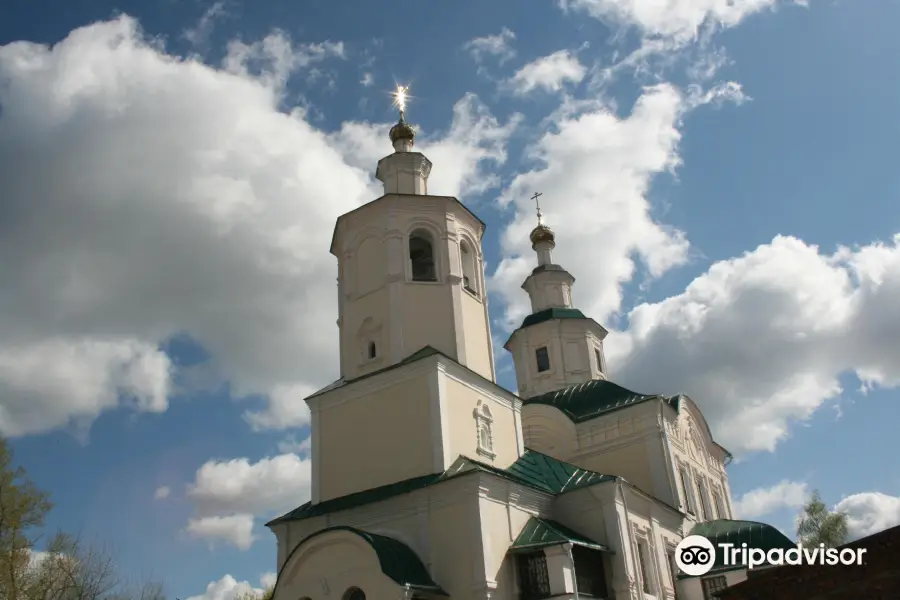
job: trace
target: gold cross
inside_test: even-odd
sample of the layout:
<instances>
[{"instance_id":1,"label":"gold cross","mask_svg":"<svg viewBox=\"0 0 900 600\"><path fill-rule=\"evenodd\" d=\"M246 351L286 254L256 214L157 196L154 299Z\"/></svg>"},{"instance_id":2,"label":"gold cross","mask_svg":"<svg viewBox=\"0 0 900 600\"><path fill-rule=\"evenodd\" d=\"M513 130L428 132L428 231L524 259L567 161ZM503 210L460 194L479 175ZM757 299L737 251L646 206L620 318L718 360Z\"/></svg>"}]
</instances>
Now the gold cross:
<instances>
[{"instance_id":1,"label":"gold cross","mask_svg":"<svg viewBox=\"0 0 900 600\"><path fill-rule=\"evenodd\" d=\"M536 205L537 211L538 223L542 225L542 215L539 203L539 198L543 194L537 192L529 199L534 200Z\"/></svg>"}]
</instances>

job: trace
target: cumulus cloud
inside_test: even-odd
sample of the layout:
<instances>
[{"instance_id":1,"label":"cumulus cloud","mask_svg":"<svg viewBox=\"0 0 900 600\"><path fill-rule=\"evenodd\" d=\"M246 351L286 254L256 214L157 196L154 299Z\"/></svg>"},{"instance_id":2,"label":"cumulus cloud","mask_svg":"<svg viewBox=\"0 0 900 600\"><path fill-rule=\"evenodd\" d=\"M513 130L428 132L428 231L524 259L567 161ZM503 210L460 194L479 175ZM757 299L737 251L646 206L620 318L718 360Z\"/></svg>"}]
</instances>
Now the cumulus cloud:
<instances>
[{"instance_id":1,"label":"cumulus cloud","mask_svg":"<svg viewBox=\"0 0 900 600\"><path fill-rule=\"evenodd\" d=\"M629 47L631 36L617 36L624 41L622 55L616 55L612 64L597 65L591 74L590 85L595 88L603 88L624 71L644 80L656 81L677 66L685 66L685 73L692 82L701 83L711 80L721 68L730 63L727 52L715 42L717 32L736 26L752 15L771 10L783 5L806 5L808 0L673 0L665 2L656 2L652 0L557 0L562 9L596 18L609 26L625 30L634 29L640 38L637 47Z\"/></svg>"},{"instance_id":2,"label":"cumulus cloud","mask_svg":"<svg viewBox=\"0 0 900 600\"><path fill-rule=\"evenodd\" d=\"M310 461L292 453L262 459L254 463L245 458L222 461L208 461L197 470L194 482L188 487L187 495L194 502L196 517L190 520L187 531L196 537L227 540L240 549L247 549L252 545L254 517L265 518L288 511L308 501L310 497L311 478Z\"/></svg>"},{"instance_id":3,"label":"cumulus cloud","mask_svg":"<svg viewBox=\"0 0 900 600\"><path fill-rule=\"evenodd\" d=\"M310 462L294 454L284 454L269 458L264 458L254 463L245 458L234 459L226 461L209 461L200 467L196 473L194 483L189 487L188 495L196 504L198 513L202 515L229 512L245 512L259 515L274 512L282 512L300 505L309 500L311 479Z\"/></svg>"},{"instance_id":4,"label":"cumulus cloud","mask_svg":"<svg viewBox=\"0 0 900 600\"><path fill-rule=\"evenodd\" d=\"M192 537L205 539L210 542L210 546L214 547L216 543L222 541L227 542L241 550L248 550L252 545L255 539L253 534L254 518L251 514L235 514L224 516L212 516L189 519L186 529L187 534Z\"/></svg>"},{"instance_id":5,"label":"cumulus cloud","mask_svg":"<svg viewBox=\"0 0 900 600\"><path fill-rule=\"evenodd\" d=\"M247 581L237 581L232 575L227 574L217 581L210 582L207 586L205 593L190 597L186 600L235 600L236 597L249 594L261 596L265 589L274 585L276 576L275 572L261 575L259 587L255 587Z\"/></svg>"},{"instance_id":6,"label":"cumulus cloud","mask_svg":"<svg viewBox=\"0 0 900 600\"><path fill-rule=\"evenodd\" d=\"M514 113L506 123L501 123L475 94L466 94L454 105L452 122L446 132L422 132L416 136L416 150L424 153L435 166L429 178L429 193L471 198L499 185L499 179L492 169L503 164L507 157L507 142L522 120L521 115ZM361 169L370 169L383 156L386 134L393 123L375 124L355 121L343 123L341 129L328 139L349 164ZM415 115L414 106L410 112Z\"/></svg>"},{"instance_id":7,"label":"cumulus cloud","mask_svg":"<svg viewBox=\"0 0 900 600\"><path fill-rule=\"evenodd\" d=\"M504 323L507 328L516 326L530 310L527 297L519 287L536 263L527 234L536 225L534 204L529 198L535 191L543 191L542 208L547 222L557 233L557 247L553 259L577 276L576 298L580 307L601 321L621 306L621 286L636 274L635 258L640 259L654 277L686 261L688 244L683 234L654 221L647 195L653 177L679 165L678 146L681 136L678 126L686 106L682 95L672 86L662 85L646 89L628 116L620 117L600 103L571 103L553 117L552 127L528 151L538 166L533 170L518 174L502 193L501 204L515 208L513 219L502 233L503 258L492 276L492 284L507 306Z\"/></svg>"},{"instance_id":8,"label":"cumulus cloud","mask_svg":"<svg viewBox=\"0 0 900 600\"><path fill-rule=\"evenodd\" d=\"M505 27L498 34L475 38L470 40L463 45L463 49L470 53L474 60L480 65L489 57L494 57L501 65L515 56L516 52L512 45L516 37L514 32Z\"/></svg>"},{"instance_id":9,"label":"cumulus cloud","mask_svg":"<svg viewBox=\"0 0 900 600\"><path fill-rule=\"evenodd\" d=\"M166 54L157 41L147 42L133 19L124 16L75 30L53 47L19 41L0 47L0 155L4 197L0 213L0 434L16 436L73 424L86 428L102 411L125 406L137 411L164 411L173 389L174 366L160 348L173 336L186 334L210 353L210 370L229 382L237 397L261 395L272 400L267 409L249 411L245 418L256 428L301 426L308 422L308 412L299 398L334 378L337 335L334 290L335 265L327 250L335 218L378 195L372 174L377 159L391 151L384 129L342 130L341 143L306 122L303 110L283 111L285 80L323 61L344 56L340 42L296 44L278 32L256 42L233 41L221 69ZM473 96L458 103L448 133L425 135L435 152L434 192L449 194L488 186L477 175L484 161L503 161L511 124L499 124ZM346 149L371 143L370 162L352 163Z\"/></svg>"},{"instance_id":10,"label":"cumulus cloud","mask_svg":"<svg viewBox=\"0 0 900 600\"><path fill-rule=\"evenodd\" d=\"M557 0L564 10L580 11L612 25L637 27L644 35L687 41L696 39L702 27L726 28L735 26L748 16L776 6L780 0L675 0L667 2L657 2L650 0Z\"/></svg>"},{"instance_id":11,"label":"cumulus cloud","mask_svg":"<svg viewBox=\"0 0 900 600\"><path fill-rule=\"evenodd\" d=\"M809 491L806 483L787 480L782 481L770 487L764 488L759 488L749 491L733 502L733 508L737 518L746 519L755 519L775 512L783 508L799 508L805 504L809 496Z\"/></svg>"},{"instance_id":12,"label":"cumulus cloud","mask_svg":"<svg viewBox=\"0 0 900 600\"><path fill-rule=\"evenodd\" d=\"M850 538L854 540L900 525L900 497L893 496L878 492L866 492L852 495L843 499L835 506L835 510L846 513L848 518L848 533Z\"/></svg>"},{"instance_id":13,"label":"cumulus cloud","mask_svg":"<svg viewBox=\"0 0 900 600\"><path fill-rule=\"evenodd\" d=\"M586 68L582 65L577 56L567 50L561 50L528 63L516 72L509 80L507 84L516 94L523 95L539 90L551 92L557 92L562 90L565 84L581 82L587 73Z\"/></svg>"},{"instance_id":14,"label":"cumulus cloud","mask_svg":"<svg viewBox=\"0 0 900 600\"><path fill-rule=\"evenodd\" d=\"M740 257L716 262L681 293L657 303L640 304L628 314L628 330L609 336L610 367L613 378L634 388L668 393L685 392L698 402L719 441L736 453L772 449L787 436L790 423L808 418L824 402L841 394L839 375L853 372L865 387L900 385L900 305L895 301L900 293L900 234L888 243L876 243L856 248L840 248L831 255L794 237L781 236Z\"/></svg>"}]
</instances>

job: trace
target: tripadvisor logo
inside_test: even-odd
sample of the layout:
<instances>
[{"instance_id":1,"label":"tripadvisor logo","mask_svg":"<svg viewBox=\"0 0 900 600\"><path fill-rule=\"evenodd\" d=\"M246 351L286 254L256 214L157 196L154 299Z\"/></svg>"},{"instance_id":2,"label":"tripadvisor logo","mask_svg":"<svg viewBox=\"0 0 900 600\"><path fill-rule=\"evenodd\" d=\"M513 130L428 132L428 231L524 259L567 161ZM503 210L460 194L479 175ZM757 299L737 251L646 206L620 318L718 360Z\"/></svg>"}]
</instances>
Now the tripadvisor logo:
<instances>
[{"instance_id":1,"label":"tripadvisor logo","mask_svg":"<svg viewBox=\"0 0 900 600\"><path fill-rule=\"evenodd\" d=\"M722 568L744 566L749 569L762 566L799 565L862 565L866 549L855 548L826 548L823 543L816 547L805 547L801 545L787 549L778 548L767 550L750 547L745 542L739 546L732 543L720 543L716 545L703 536L692 535L683 539L676 548L675 561L679 569L688 576L699 576L708 573L714 565Z\"/></svg>"}]
</instances>

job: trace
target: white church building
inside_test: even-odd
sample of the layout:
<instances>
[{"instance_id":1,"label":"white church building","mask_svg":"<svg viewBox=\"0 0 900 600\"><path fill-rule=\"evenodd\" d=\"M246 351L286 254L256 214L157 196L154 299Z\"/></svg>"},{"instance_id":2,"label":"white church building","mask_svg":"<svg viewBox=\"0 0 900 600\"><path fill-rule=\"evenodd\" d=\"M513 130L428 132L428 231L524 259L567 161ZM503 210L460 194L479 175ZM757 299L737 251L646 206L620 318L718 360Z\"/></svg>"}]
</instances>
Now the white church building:
<instances>
[{"instance_id":1,"label":"white church building","mask_svg":"<svg viewBox=\"0 0 900 600\"><path fill-rule=\"evenodd\" d=\"M402 118L389 132L395 152L378 162L376 177L384 184L384 195L338 218L330 250L338 261L340 379L306 399L311 411L312 500L267 524L277 538L277 581L273 600L399 600L403 599L540 600L549 598L664 599L699 600L747 577L744 570L715 569L703 578L679 578L674 566L674 547L691 531L731 541L778 545L791 542L768 525L733 520L726 465L730 454L715 442L704 417L690 397L635 393L608 380L604 352L605 329L572 305L573 276L553 262L554 232L539 219L530 236L538 263L523 285L531 299L532 311L505 344L515 363L518 395L496 383L482 249L485 224L456 198L427 194L431 162L413 149L414 131Z\"/></svg>"}]
</instances>

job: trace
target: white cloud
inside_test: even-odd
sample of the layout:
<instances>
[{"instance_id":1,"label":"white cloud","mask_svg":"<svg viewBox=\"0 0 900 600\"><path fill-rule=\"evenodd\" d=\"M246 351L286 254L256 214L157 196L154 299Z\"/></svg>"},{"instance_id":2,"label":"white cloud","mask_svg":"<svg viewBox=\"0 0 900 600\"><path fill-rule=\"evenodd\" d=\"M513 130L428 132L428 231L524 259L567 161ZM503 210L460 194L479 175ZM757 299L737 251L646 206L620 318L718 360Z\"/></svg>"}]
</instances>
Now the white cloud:
<instances>
[{"instance_id":1,"label":"white cloud","mask_svg":"<svg viewBox=\"0 0 900 600\"><path fill-rule=\"evenodd\" d=\"M374 83L374 78L373 73L367 72L363 74L361 81L360 79L360 84L364 87L371 87Z\"/></svg>"},{"instance_id":2,"label":"white cloud","mask_svg":"<svg viewBox=\"0 0 900 600\"><path fill-rule=\"evenodd\" d=\"M515 114L505 123L501 123L490 112L487 106L474 94L467 94L454 105L452 122L447 132L419 132L416 139L416 150L423 152L435 165L429 179L429 193L470 198L499 185L499 180L490 168L503 164L507 158L506 143L521 121L521 115ZM346 122L329 140L349 164L360 169L370 170L384 154L385 133L392 124L375 124L356 122ZM415 115L414 106L410 112Z\"/></svg>"},{"instance_id":3,"label":"white cloud","mask_svg":"<svg viewBox=\"0 0 900 600\"><path fill-rule=\"evenodd\" d=\"M784 508L800 508L807 502L809 495L807 483L783 480L769 488L759 488L749 491L733 502L733 509L738 519L755 519L772 513Z\"/></svg>"},{"instance_id":4,"label":"white cloud","mask_svg":"<svg viewBox=\"0 0 900 600\"><path fill-rule=\"evenodd\" d=\"M300 505L309 500L311 479L310 462L294 454L284 454L269 458L264 458L254 463L245 458L234 459L226 461L208 461L197 470L194 483L188 488L188 496L195 501L198 514L247 513L261 515L286 511Z\"/></svg>"},{"instance_id":5,"label":"white cloud","mask_svg":"<svg viewBox=\"0 0 900 600\"><path fill-rule=\"evenodd\" d=\"M276 584L277 578L277 574L273 572L269 572L262 575L260 579L260 583L263 588L267 588L272 587Z\"/></svg>"},{"instance_id":6,"label":"white cloud","mask_svg":"<svg viewBox=\"0 0 900 600\"><path fill-rule=\"evenodd\" d=\"M851 539L856 539L877 533L889 528L900 525L900 497L892 496L878 492L866 492L852 495L843 499L835 506L835 510L845 512L848 517L848 532Z\"/></svg>"},{"instance_id":7,"label":"white cloud","mask_svg":"<svg viewBox=\"0 0 900 600\"><path fill-rule=\"evenodd\" d=\"M540 58L527 64L517 71L506 84L516 93L522 95L538 90L553 92L561 91L565 83L577 83L582 81L586 74L586 69L580 62L577 56L566 50L562 50Z\"/></svg>"},{"instance_id":8,"label":"white cloud","mask_svg":"<svg viewBox=\"0 0 900 600\"><path fill-rule=\"evenodd\" d=\"M347 149L371 143L370 158L390 153L386 129L343 129L340 144L304 120L304 111L281 112L287 77L344 52L341 43L295 44L277 32L256 43L232 42L223 70L164 54L157 40L145 42L134 20L124 17L78 29L53 47L19 41L0 47L0 105L0 154L15 157L0 164L5 200L0 206L0 290L0 434L16 436L73 424L85 428L103 411L123 406L139 411L164 411L173 386L174 367L160 348L171 336L186 333L213 356L208 370L230 382L234 396L271 396L270 408L245 415L255 427L294 427L309 422L305 405L296 399L335 378L337 333L334 294L335 264L327 249L336 217L379 195L372 176L376 161L350 163ZM482 162L505 160L505 141L515 124L499 124L476 98L469 95L458 104L447 135L424 135L436 164L431 188L437 193L452 194L482 188Z\"/></svg>"},{"instance_id":9,"label":"white cloud","mask_svg":"<svg viewBox=\"0 0 900 600\"><path fill-rule=\"evenodd\" d=\"M207 43L217 20L224 18L227 14L224 1L217 1L210 5L205 11L194 27L186 29L183 33L183 37L196 48L202 49Z\"/></svg>"},{"instance_id":10,"label":"white cloud","mask_svg":"<svg viewBox=\"0 0 900 600\"><path fill-rule=\"evenodd\" d=\"M492 277L493 288L507 304L505 326L514 328L531 309L520 287L536 260L527 235L536 224L534 203L528 198L536 191L545 192L540 202L547 222L557 233L557 247L553 259L578 277L575 294L579 306L601 322L621 306L621 285L633 278L638 257L654 277L686 260L688 244L682 234L654 222L647 194L653 177L676 167L680 161L677 150L681 135L677 126L686 107L683 96L672 86L663 85L646 89L628 116L622 119L600 103L571 103L553 117L553 127L528 152L538 165L534 170L517 175L501 197L501 203L515 205L515 217L502 233L503 258Z\"/></svg>"},{"instance_id":11,"label":"white cloud","mask_svg":"<svg viewBox=\"0 0 900 600\"><path fill-rule=\"evenodd\" d=\"M32 337L34 330L24 331L25 322L14 323L17 313L26 318L35 318L47 304L59 303L61 310L78 310L79 295L94 295L88 280L72 281L61 274L62 280L47 280L49 273L57 272L65 258L57 253L63 249L55 248L43 256L44 272L17 272L15 266L6 272L8 279L0 272L0 280L23 285L25 289L12 287L10 310L0 313L0 332L10 333L0 338L0 432L8 436L18 436L73 424L82 435L99 411L122 406L145 412L162 412L167 409L172 366L168 357L150 340L137 339L131 335L87 337L79 333L63 337L43 324L44 336L38 339ZM40 305L28 304L29 298L43 282L63 294L63 298L45 299ZM15 247L12 241L0 254L10 256ZM6 245L0 239L0 248Z\"/></svg>"},{"instance_id":12,"label":"white cloud","mask_svg":"<svg viewBox=\"0 0 900 600\"><path fill-rule=\"evenodd\" d=\"M735 26L748 16L776 6L780 0L672 0L665 2L650 0L557 0L564 10L582 11L593 17L613 25L637 27L644 35L670 38L681 41L695 40L703 27L726 28Z\"/></svg>"},{"instance_id":13,"label":"white cloud","mask_svg":"<svg viewBox=\"0 0 900 600\"><path fill-rule=\"evenodd\" d=\"M634 388L670 393L685 392L699 403L718 441L737 453L772 449L787 436L790 422L806 419L828 399L841 394L839 375L853 371L867 387L900 385L900 305L895 301L900 293L900 234L890 243L876 243L854 249L842 248L830 255L796 238L781 236L740 257L715 263L680 294L654 304L643 304L631 310L627 332L610 334L608 349L612 378Z\"/></svg>"},{"instance_id":14,"label":"white cloud","mask_svg":"<svg viewBox=\"0 0 900 600\"><path fill-rule=\"evenodd\" d=\"M226 541L241 550L248 550L252 545L254 541L253 531L254 521L253 515L247 514L236 514L224 516L213 516L189 519L186 530L190 536L208 540L213 547L217 541Z\"/></svg>"},{"instance_id":15,"label":"white cloud","mask_svg":"<svg viewBox=\"0 0 900 600\"><path fill-rule=\"evenodd\" d=\"M276 31L261 40L248 44L236 39L229 43L227 53L223 61L223 68L228 72L245 77L256 77L269 86L282 86L291 75L302 69L306 69L329 58L345 58L343 42L329 42L295 45L285 32ZM318 76L320 71L309 71L312 76Z\"/></svg>"},{"instance_id":16,"label":"white cloud","mask_svg":"<svg viewBox=\"0 0 900 600\"><path fill-rule=\"evenodd\" d=\"M171 493L171 489L166 486L161 486L156 489L154 496L155 499L160 500L165 499L169 497Z\"/></svg>"},{"instance_id":17,"label":"white cloud","mask_svg":"<svg viewBox=\"0 0 900 600\"><path fill-rule=\"evenodd\" d=\"M234 600L238 595L251 594L261 595L265 589L274 585L276 573L266 573L261 576L259 587L255 587L246 581L239 582L232 575L227 574L217 581L210 582L207 586L205 593L190 597L186 600Z\"/></svg>"},{"instance_id":18,"label":"white cloud","mask_svg":"<svg viewBox=\"0 0 900 600\"><path fill-rule=\"evenodd\" d=\"M311 437L307 437L300 441L299 441L293 436L288 436L277 443L278 451L286 454L291 453L299 455L302 458L308 456L311 450Z\"/></svg>"},{"instance_id":19,"label":"white cloud","mask_svg":"<svg viewBox=\"0 0 900 600\"><path fill-rule=\"evenodd\" d=\"M785 5L806 5L806 0L671 0L664 2L652 0L557 0L562 9L580 12L602 21L612 27L637 30L640 35L638 46L630 50L623 48L623 58L615 55L613 64L595 66L588 85L595 89L604 89L619 73L626 72L641 80L648 81L668 80L666 73L677 66L683 66L690 82L703 83L712 80L720 69L730 63L725 49L715 44L716 32L736 26L749 16ZM630 40L630 36L616 36L621 40Z\"/></svg>"},{"instance_id":20,"label":"white cloud","mask_svg":"<svg viewBox=\"0 0 900 600\"><path fill-rule=\"evenodd\" d=\"M290 510L308 501L310 496L311 476L309 459L302 459L295 454L285 454L252 462L245 458L225 461L208 461L197 470L194 483L188 486L187 495L195 503L196 517L189 520L187 531L194 536L210 539L225 539L241 549L248 549L253 543L254 517L270 517Z\"/></svg>"},{"instance_id":21,"label":"white cloud","mask_svg":"<svg viewBox=\"0 0 900 600\"><path fill-rule=\"evenodd\" d=\"M514 32L504 27L499 34L475 38L466 42L463 46L464 50L468 51L479 65L483 63L488 57L495 57L501 65L515 56L516 52L511 46L516 37Z\"/></svg>"}]
</instances>

